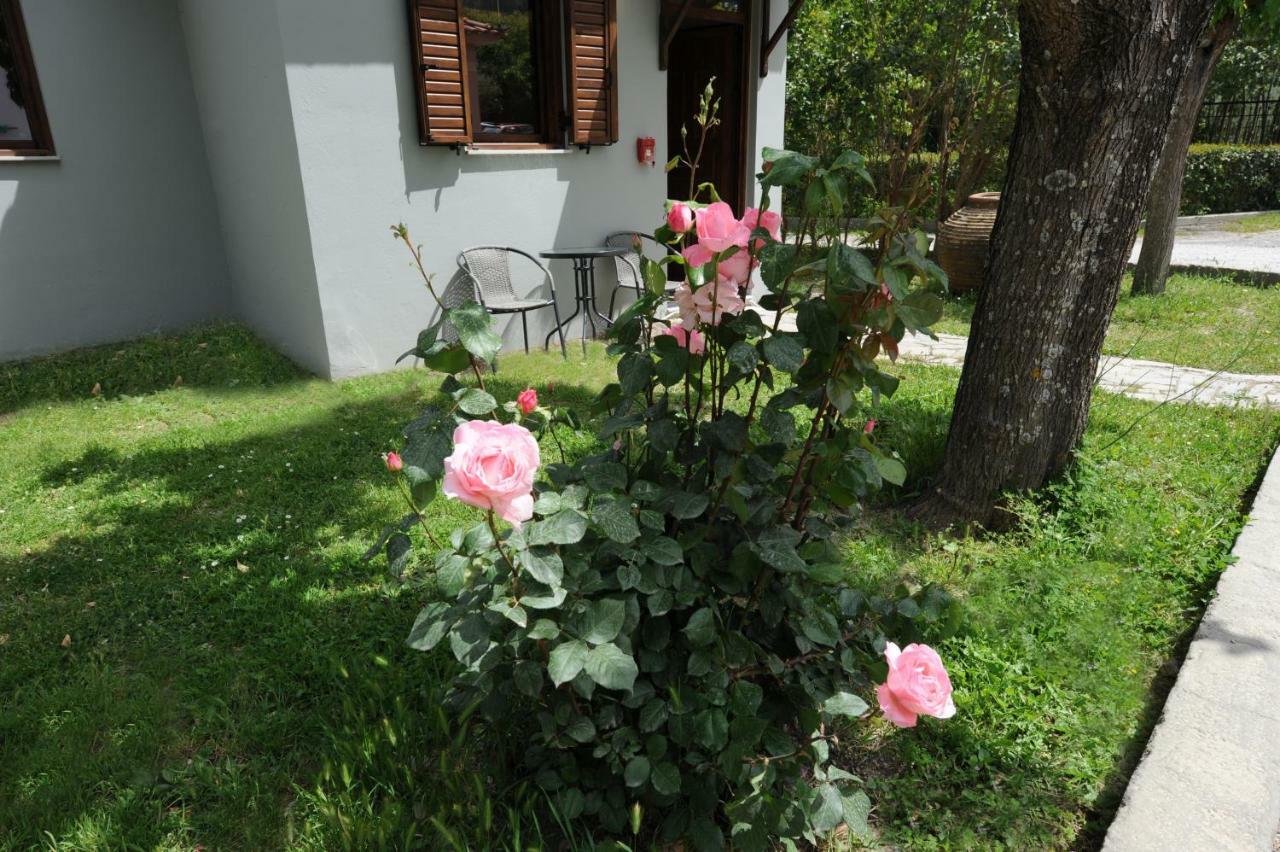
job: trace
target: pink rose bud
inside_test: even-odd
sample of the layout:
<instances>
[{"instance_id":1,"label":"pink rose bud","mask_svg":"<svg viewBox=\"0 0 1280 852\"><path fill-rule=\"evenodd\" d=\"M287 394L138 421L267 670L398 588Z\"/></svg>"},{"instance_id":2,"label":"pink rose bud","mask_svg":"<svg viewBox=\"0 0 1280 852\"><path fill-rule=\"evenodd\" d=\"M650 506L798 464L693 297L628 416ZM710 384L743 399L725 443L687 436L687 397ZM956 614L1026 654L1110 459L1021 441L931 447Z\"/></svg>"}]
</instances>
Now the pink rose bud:
<instances>
[{"instance_id":1,"label":"pink rose bud","mask_svg":"<svg viewBox=\"0 0 1280 852\"><path fill-rule=\"evenodd\" d=\"M517 399L517 405L522 414L527 415L536 410L538 406L538 399L536 391L532 388L528 388L518 394Z\"/></svg>"},{"instance_id":2,"label":"pink rose bud","mask_svg":"<svg viewBox=\"0 0 1280 852\"><path fill-rule=\"evenodd\" d=\"M451 455L444 459L443 493L448 497L478 508L491 510L517 528L533 516L532 487L540 462L539 447L532 434L519 424L503 424L492 421L477 420L465 422L457 427L453 436L454 447Z\"/></svg>"},{"instance_id":3,"label":"pink rose bud","mask_svg":"<svg viewBox=\"0 0 1280 852\"><path fill-rule=\"evenodd\" d=\"M678 234L684 234L692 228L694 223L694 212L686 203L677 201L672 204L667 216L667 223L671 230Z\"/></svg>"},{"instance_id":4,"label":"pink rose bud","mask_svg":"<svg viewBox=\"0 0 1280 852\"><path fill-rule=\"evenodd\" d=\"M877 699L887 719L898 727L915 727L918 715L926 715L941 719L953 717L956 711L952 698L952 686L945 668L938 654L926 644L910 644L903 650L893 643L888 643L884 651L889 671L887 681L877 688Z\"/></svg>"},{"instance_id":5,"label":"pink rose bud","mask_svg":"<svg viewBox=\"0 0 1280 852\"><path fill-rule=\"evenodd\" d=\"M403 468L403 461L400 455L395 452L389 452L384 455L384 461L389 472L400 472Z\"/></svg>"},{"instance_id":6,"label":"pink rose bud","mask_svg":"<svg viewBox=\"0 0 1280 852\"><path fill-rule=\"evenodd\" d=\"M869 419L866 423L864 427L864 434L871 434L879 422L875 419Z\"/></svg>"}]
</instances>

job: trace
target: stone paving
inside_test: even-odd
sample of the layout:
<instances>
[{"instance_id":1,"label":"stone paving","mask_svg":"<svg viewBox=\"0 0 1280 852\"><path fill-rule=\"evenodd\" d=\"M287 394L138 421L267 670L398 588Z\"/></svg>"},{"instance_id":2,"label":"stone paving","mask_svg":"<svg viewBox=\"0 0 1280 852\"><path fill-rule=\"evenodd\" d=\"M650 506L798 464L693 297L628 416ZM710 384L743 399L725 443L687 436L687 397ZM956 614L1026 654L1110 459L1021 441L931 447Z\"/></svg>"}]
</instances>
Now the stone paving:
<instances>
[{"instance_id":1,"label":"stone paving","mask_svg":"<svg viewBox=\"0 0 1280 852\"><path fill-rule=\"evenodd\" d=\"M1118 356L1104 356L1099 367L1098 385L1106 390L1146 400L1233 406L1280 408L1280 375L1258 375L1227 373ZM968 340L964 336L939 334L935 341L921 335L908 335L900 345L900 357L936 365L962 367ZM782 330L795 331L794 317L785 316L781 325ZM762 312L767 326L772 321L770 313Z\"/></svg>"},{"instance_id":2,"label":"stone paving","mask_svg":"<svg viewBox=\"0 0 1280 852\"><path fill-rule=\"evenodd\" d=\"M1280 229L1248 233L1231 230L1232 224L1251 218L1251 214L1223 214L1206 216L1179 218L1171 261L1172 267L1191 270L1235 272L1264 283L1280 282ZM1140 254L1142 241L1139 237L1132 251L1130 261L1135 264Z\"/></svg>"}]
</instances>

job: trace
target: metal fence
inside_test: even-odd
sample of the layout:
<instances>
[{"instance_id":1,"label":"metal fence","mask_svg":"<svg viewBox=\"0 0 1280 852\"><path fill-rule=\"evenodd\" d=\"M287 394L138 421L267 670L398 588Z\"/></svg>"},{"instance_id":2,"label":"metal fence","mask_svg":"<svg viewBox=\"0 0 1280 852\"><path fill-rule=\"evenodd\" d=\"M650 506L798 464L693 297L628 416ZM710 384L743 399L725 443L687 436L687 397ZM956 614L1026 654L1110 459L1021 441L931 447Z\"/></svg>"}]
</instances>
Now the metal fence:
<instances>
[{"instance_id":1,"label":"metal fence","mask_svg":"<svg viewBox=\"0 0 1280 852\"><path fill-rule=\"evenodd\" d=\"M1230 100L1206 101L1200 111L1194 138L1196 142L1247 144L1280 144L1280 99L1260 99L1256 100Z\"/></svg>"}]
</instances>

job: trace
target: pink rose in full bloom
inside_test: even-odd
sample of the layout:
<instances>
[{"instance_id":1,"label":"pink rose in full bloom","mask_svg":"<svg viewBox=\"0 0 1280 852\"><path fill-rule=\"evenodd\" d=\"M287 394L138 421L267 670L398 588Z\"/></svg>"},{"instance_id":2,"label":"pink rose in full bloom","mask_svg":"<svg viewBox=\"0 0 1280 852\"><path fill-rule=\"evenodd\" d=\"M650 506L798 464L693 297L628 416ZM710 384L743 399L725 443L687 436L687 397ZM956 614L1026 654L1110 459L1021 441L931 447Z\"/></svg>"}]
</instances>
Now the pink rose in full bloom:
<instances>
[{"instance_id":1,"label":"pink rose in full bloom","mask_svg":"<svg viewBox=\"0 0 1280 852\"><path fill-rule=\"evenodd\" d=\"M395 452L389 452L384 455L384 461L389 472L400 472L403 468L403 461L400 455Z\"/></svg>"},{"instance_id":2,"label":"pink rose in full bloom","mask_svg":"<svg viewBox=\"0 0 1280 852\"><path fill-rule=\"evenodd\" d=\"M531 433L519 424L502 424L494 421L476 420L460 424L453 434L454 450L444 461L445 470L442 490L446 496L479 508L491 510L517 528L533 515L532 485L540 462L539 446Z\"/></svg>"},{"instance_id":3,"label":"pink rose in full bloom","mask_svg":"<svg viewBox=\"0 0 1280 852\"><path fill-rule=\"evenodd\" d=\"M774 241L781 241L781 232L782 218L780 214L774 211L766 211L762 213L758 208L747 208L742 219L742 224L750 230L763 229L768 232ZM758 238L755 242L757 250L763 242Z\"/></svg>"},{"instance_id":4,"label":"pink rose in full bloom","mask_svg":"<svg viewBox=\"0 0 1280 852\"><path fill-rule=\"evenodd\" d=\"M952 717L956 711L952 698L952 686L945 668L939 656L930 646L912 643L902 650L895 643L888 643L884 651L889 671L887 681L876 689L878 701L887 719L898 727L915 727L918 715L926 715L944 719Z\"/></svg>"},{"instance_id":5,"label":"pink rose in full bloom","mask_svg":"<svg viewBox=\"0 0 1280 852\"><path fill-rule=\"evenodd\" d=\"M689 231L693 226L695 217L694 212L686 203L677 201L673 203L667 215L667 223L671 230L678 234L683 234Z\"/></svg>"},{"instance_id":6,"label":"pink rose in full bloom","mask_svg":"<svg viewBox=\"0 0 1280 852\"><path fill-rule=\"evenodd\" d=\"M735 245L745 247L751 231L733 215L732 209L726 202L714 202L696 213L696 231L699 243L705 246L711 252L719 253Z\"/></svg>"},{"instance_id":7,"label":"pink rose in full bloom","mask_svg":"<svg viewBox=\"0 0 1280 852\"><path fill-rule=\"evenodd\" d=\"M713 261L714 253L704 245L700 243L694 243L684 247L681 251L682 256L691 267L701 267Z\"/></svg>"},{"instance_id":8,"label":"pink rose in full bloom","mask_svg":"<svg viewBox=\"0 0 1280 852\"><path fill-rule=\"evenodd\" d=\"M687 281L676 290L674 297L680 312L683 325L687 329L695 329L699 322L718 325L725 314L738 314L744 309L745 303L739 294L738 284L731 279L720 275L714 285L707 283L693 292Z\"/></svg>"},{"instance_id":9,"label":"pink rose in full bloom","mask_svg":"<svg viewBox=\"0 0 1280 852\"><path fill-rule=\"evenodd\" d=\"M670 326L658 334L673 337L682 348L687 348L690 354L697 355L702 354L705 350L705 337L698 329L688 330L682 326Z\"/></svg>"},{"instance_id":10,"label":"pink rose in full bloom","mask_svg":"<svg viewBox=\"0 0 1280 852\"><path fill-rule=\"evenodd\" d=\"M526 388L517 395L517 405L522 414L527 415L536 410L538 406L538 399L536 391L531 388Z\"/></svg>"}]
</instances>

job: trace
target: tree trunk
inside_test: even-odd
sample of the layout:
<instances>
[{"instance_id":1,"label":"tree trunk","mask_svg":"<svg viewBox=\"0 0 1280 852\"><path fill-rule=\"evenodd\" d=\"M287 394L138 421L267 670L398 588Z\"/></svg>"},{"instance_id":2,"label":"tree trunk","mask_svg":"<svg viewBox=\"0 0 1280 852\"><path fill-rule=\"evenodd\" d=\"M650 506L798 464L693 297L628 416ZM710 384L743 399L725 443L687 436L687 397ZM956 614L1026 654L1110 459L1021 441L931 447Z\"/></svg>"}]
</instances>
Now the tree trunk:
<instances>
[{"instance_id":1,"label":"tree trunk","mask_svg":"<svg viewBox=\"0 0 1280 852\"><path fill-rule=\"evenodd\" d=\"M1224 48L1237 28L1238 18L1231 14L1215 25L1195 53L1190 70L1181 87L1168 134L1152 182L1147 201L1147 212L1142 247L1135 270L1131 291L1134 295L1163 293L1168 277L1188 151L1211 76Z\"/></svg>"},{"instance_id":2,"label":"tree trunk","mask_svg":"<svg viewBox=\"0 0 1280 852\"><path fill-rule=\"evenodd\" d=\"M1084 428L1101 347L1176 96L1208 24L1212 0L1025 0L1019 8L1022 71L1007 181L998 215L984 286L978 299L942 467L933 490L913 511L929 523L993 522L997 497L1003 489L1036 489L1067 464Z\"/></svg>"}]
</instances>

